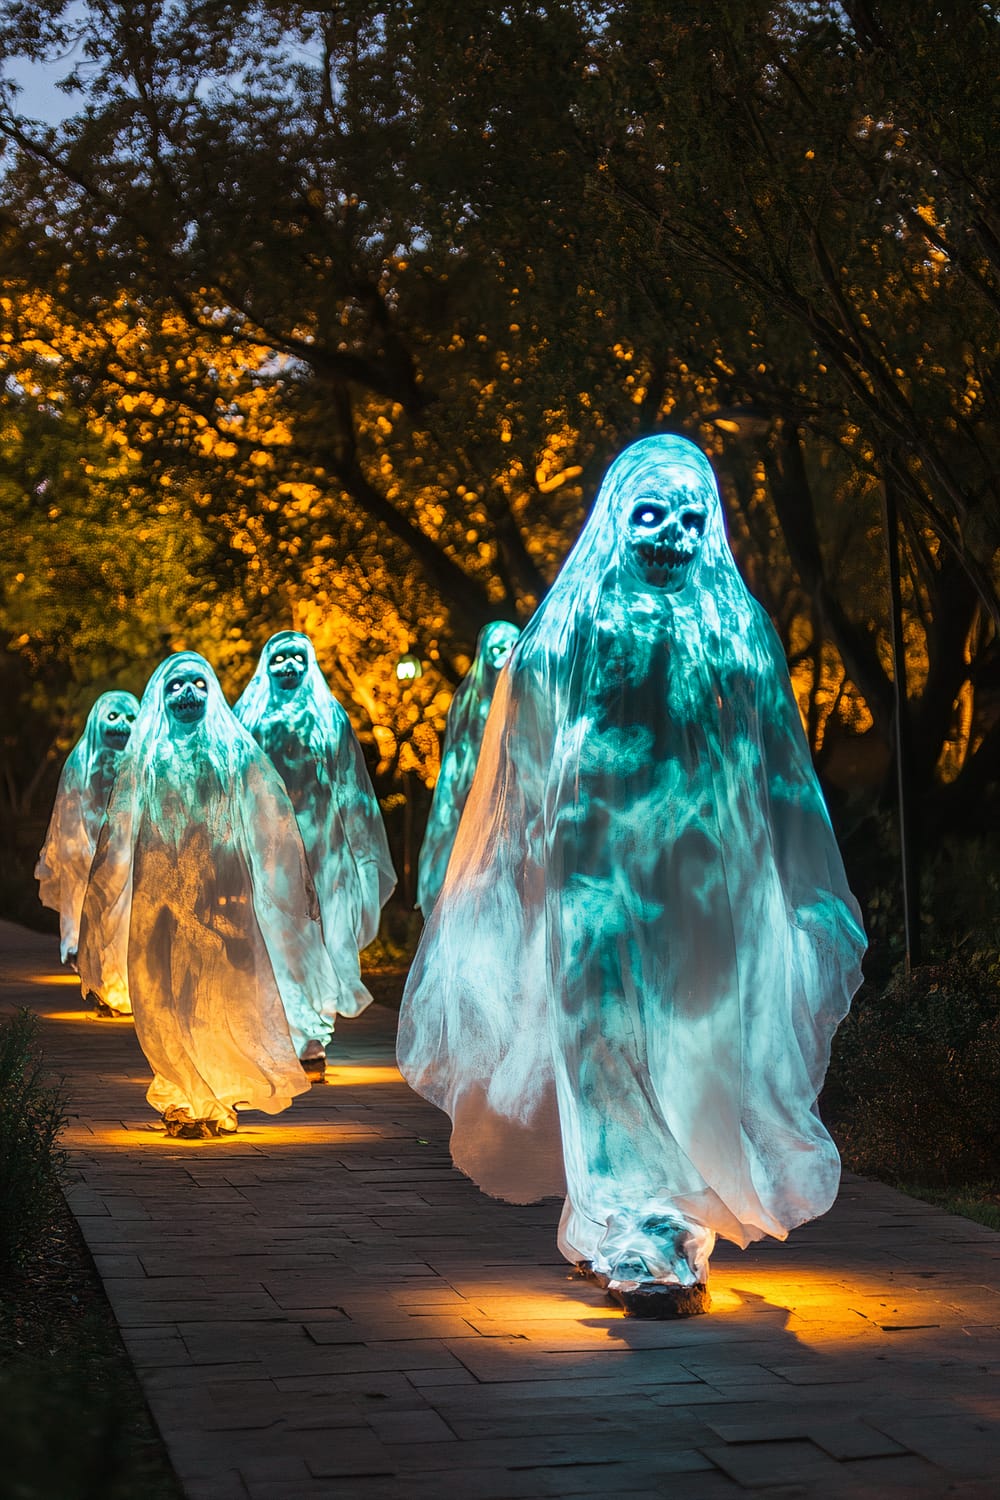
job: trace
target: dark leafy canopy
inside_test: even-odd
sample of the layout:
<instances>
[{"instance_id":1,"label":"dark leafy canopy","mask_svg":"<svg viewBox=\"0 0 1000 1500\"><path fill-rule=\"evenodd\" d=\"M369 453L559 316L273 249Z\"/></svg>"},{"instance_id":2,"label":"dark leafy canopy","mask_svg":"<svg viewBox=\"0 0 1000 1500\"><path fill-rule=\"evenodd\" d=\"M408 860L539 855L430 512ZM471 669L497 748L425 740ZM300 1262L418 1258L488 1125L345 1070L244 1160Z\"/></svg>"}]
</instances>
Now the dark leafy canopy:
<instances>
[{"instance_id":1,"label":"dark leafy canopy","mask_svg":"<svg viewBox=\"0 0 1000 1500\"><path fill-rule=\"evenodd\" d=\"M220 557L242 566L252 530L257 562L294 593L313 567L347 568L391 593L448 666L490 614L526 615L553 574L608 457L638 432L679 425L722 450L737 546L803 671L814 743L833 755L839 723L889 739L891 706L879 484L893 487L904 521L908 644L923 784L939 769L970 800L982 790L997 747L997 386L1000 214L987 154L996 135L997 22L993 5L656 0L562 3L257 4L92 3L0 6L8 50L72 61L68 120L49 129L6 109L8 284L42 329L18 328L9 349L23 389L40 331L58 345L61 406L126 429L152 476L188 475ZM309 504L274 504L282 484L308 489Z\"/></svg>"}]
</instances>

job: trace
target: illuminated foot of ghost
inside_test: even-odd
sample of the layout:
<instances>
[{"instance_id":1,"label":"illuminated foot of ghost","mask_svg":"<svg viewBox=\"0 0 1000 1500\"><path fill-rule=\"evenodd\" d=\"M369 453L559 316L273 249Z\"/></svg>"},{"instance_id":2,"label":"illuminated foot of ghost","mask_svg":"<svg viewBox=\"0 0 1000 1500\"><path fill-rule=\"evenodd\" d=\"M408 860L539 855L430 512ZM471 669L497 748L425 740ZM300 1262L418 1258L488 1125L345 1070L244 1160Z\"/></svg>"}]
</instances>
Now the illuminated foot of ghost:
<instances>
[{"instance_id":1,"label":"illuminated foot of ghost","mask_svg":"<svg viewBox=\"0 0 1000 1500\"><path fill-rule=\"evenodd\" d=\"M118 1013L96 992L88 989L84 996L85 1002L92 1006L98 1018L106 1019L115 1017Z\"/></svg>"},{"instance_id":2,"label":"illuminated foot of ghost","mask_svg":"<svg viewBox=\"0 0 1000 1500\"><path fill-rule=\"evenodd\" d=\"M76 951L70 951L62 962L65 967L78 974L79 971Z\"/></svg>"},{"instance_id":3,"label":"illuminated foot of ghost","mask_svg":"<svg viewBox=\"0 0 1000 1500\"><path fill-rule=\"evenodd\" d=\"M172 1138L193 1140L206 1139L234 1134L237 1128L235 1112L231 1120L196 1119L183 1107L174 1106L167 1110L162 1117L164 1127L167 1135Z\"/></svg>"},{"instance_id":4,"label":"illuminated foot of ghost","mask_svg":"<svg viewBox=\"0 0 1000 1500\"><path fill-rule=\"evenodd\" d=\"M325 1073L327 1060L325 1048L319 1040L309 1040L303 1050L300 1058L301 1066L312 1079L322 1079Z\"/></svg>"},{"instance_id":5,"label":"illuminated foot of ghost","mask_svg":"<svg viewBox=\"0 0 1000 1500\"><path fill-rule=\"evenodd\" d=\"M692 1316L707 1312L711 1304L707 1284L709 1256L714 1245L714 1234L700 1225L691 1225L673 1214L621 1211L611 1216L592 1262L579 1262L581 1272L601 1285L628 1315L648 1319L665 1319Z\"/></svg>"}]
</instances>

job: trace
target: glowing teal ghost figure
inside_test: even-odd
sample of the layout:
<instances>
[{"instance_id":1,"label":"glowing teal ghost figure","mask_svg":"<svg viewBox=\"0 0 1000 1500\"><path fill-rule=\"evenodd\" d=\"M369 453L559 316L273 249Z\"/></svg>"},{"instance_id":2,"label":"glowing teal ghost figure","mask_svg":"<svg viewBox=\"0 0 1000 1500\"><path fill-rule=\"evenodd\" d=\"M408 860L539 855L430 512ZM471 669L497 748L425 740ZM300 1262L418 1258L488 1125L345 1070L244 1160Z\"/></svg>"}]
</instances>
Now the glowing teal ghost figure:
<instances>
[{"instance_id":1,"label":"glowing teal ghost figure","mask_svg":"<svg viewBox=\"0 0 1000 1500\"><path fill-rule=\"evenodd\" d=\"M78 959L82 981L104 995L117 981L128 984L138 1039L155 1075L146 1099L163 1115L171 1134L235 1130L237 1106L277 1113L310 1085L296 1055L312 1036L323 1035L323 1017L336 982L324 947L316 897L291 803L271 762L235 718L208 663L194 652L172 655L155 670L144 693L128 750L122 756L85 897Z\"/></svg>"},{"instance_id":2,"label":"glowing teal ghost figure","mask_svg":"<svg viewBox=\"0 0 1000 1500\"><path fill-rule=\"evenodd\" d=\"M436 785L418 863L417 906L428 916L441 888L458 825L469 793L497 680L520 635L519 627L500 620L487 625L479 632L473 664L454 694L448 713L439 775Z\"/></svg>"},{"instance_id":3,"label":"glowing teal ghost figure","mask_svg":"<svg viewBox=\"0 0 1000 1500\"><path fill-rule=\"evenodd\" d=\"M101 694L90 711L82 736L70 752L61 773L51 819L35 870L41 904L58 912L60 919L60 950L63 963L76 961L81 913L90 868L118 764L140 706L137 699L130 692L112 691ZM114 1008L128 1015L131 1008L126 995L114 995Z\"/></svg>"},{"instance_id":4,"label":"glowing teal ghost figure","mask_svg":"<svg viewBox=\"0 0 1000 1500\"><path fill-rule=\"evenodd\" d=\"M327 1018L331 1032L337 1015L357 1016L372 1000L360 977L359 951L376 937L381 910L396 883L383 822L360 747L345 710L333 696L319 668L312 643L305 634L281 630L266 643L255 674L235 706L235 715L273 761L292 802L319 898L325 942L337 983Z\"/></svg>"},{"instance_id":5,"label":"glowing teal ghost figure","mask_svg":"<svg viewBox=\"0 0 1000 1500\"><path fill-rule=\"evenodd\" d=\"M786 1233L829 1208L838 1187L840 1158L815 1109L834 1031L859 983L865 940L809 754L780 642L739 576L727 543L716 482L704 454L684 437L658 436L632 444L611 466L581 536L499 681L476 773L443 885L411 970L400 1018L398 1056L405 1078L451 1116L453 1160L488 1192L518 1203L565 1191L558 1246L569 1261L588 1261L614 1287L703 1284L716 1234L740 1244Z\"/></svg>"}]
</instances>

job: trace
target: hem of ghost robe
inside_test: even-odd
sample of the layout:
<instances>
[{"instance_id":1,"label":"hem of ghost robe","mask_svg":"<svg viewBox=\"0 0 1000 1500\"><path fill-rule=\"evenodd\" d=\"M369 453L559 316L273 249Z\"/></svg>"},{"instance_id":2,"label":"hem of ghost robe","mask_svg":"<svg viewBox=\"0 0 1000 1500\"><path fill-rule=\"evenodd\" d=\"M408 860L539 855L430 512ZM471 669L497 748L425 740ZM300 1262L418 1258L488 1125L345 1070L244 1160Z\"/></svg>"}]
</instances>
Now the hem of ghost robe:
<instances>
[{"instance_id":1,"label":"hem of ghost robe","mask_svg":"<svg viewBox=\"0 0 1000 1500\"><path fill-rule=\"evenodd\" d=\"M184 921L182 933L168 911L154 909L152 924L145 925L140 897L134 897L128 961L137 1037L154 1075L146 1100L161 1115L172 1109L188 1110L193 1119L214 1121L234 1130L237 1106L276 1115L288 1107L295 1096L309 1090L310 1082L297 1057L289 1025L263 940L248 933L254 953L235 966L219 933L192 920ZM174 952L174 937L182 939Z\"/></svg>"}]
</instances>

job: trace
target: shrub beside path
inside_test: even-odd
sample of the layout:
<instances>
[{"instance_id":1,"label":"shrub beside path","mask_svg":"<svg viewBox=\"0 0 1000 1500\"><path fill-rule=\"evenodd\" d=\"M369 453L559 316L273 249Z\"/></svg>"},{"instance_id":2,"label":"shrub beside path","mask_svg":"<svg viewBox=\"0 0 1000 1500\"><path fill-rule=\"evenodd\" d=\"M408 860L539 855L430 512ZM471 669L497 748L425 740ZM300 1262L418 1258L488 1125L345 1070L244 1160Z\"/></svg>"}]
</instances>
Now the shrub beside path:
<instances>
[{"instance_id":1,"label":"shrub beside path","mask_svg":"<svg viewBox=\"0 0 1000 1500\"><path fill-rule=\"evenodd\" d=\"M722 1244L713 1259L713 1313L675 1324L626 1320L596 1289L574 1277L555 1249L558 1203L516 1208L489 1200L449 1165L447 1121L404 1085L393 1065L394 1010L380 1003L337 1032L332 1070L280 1118L246 1115L235 1139L185 1143L165 1137L143 1099L149 1073L129 1022L91 1020L70 977L59 972L55 940L0 922L0 1008L28 1005L43 1017L42 1044L69 1097L70 1203L88 1241L150 1404L189 1500L527 1500L537 1497L809 1497L995 1497L1000 1466L1000 1235L876 1184L848 1178L833 1212L779 1244L768 1242L743 1252Z\"/></svg>"}]
</instances>

